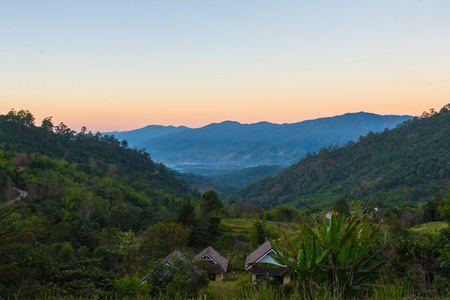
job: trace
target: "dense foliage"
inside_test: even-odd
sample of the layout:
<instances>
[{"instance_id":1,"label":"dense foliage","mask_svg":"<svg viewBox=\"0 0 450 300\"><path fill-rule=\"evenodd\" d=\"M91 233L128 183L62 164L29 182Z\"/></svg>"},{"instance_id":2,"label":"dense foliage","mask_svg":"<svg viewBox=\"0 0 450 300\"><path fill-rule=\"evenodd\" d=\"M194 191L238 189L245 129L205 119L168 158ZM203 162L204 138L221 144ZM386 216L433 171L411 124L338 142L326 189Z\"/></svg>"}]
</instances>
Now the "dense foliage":
<instances>
[{"instance_id":1,"label":"dense foliage","mask_svg":"<svg viewBox=\"0 0 450 300\"><path fill-rule=\"evenodd\" d=\"M77 169L87 173L100 175L108 172L119 179L124 180L135 189L149 193L153 190L164 188L165 192L175 194L179 196L184 195L189 189L187 183L176 178L174 173L161 164L154 163L145 149L129 148L126 140L120 141L112 135L103 135L99 132L94 134L83 127L78 134L69 128L62 122L54 127L50 118L45 118L40 127L34 124L35 118L30 112L22 110L18 112L11 110L7 115L0 115L0 148L7 150L11 149L16 152L25 154L38 153L45 155L51 158L62 158L71 163L77 163ZM14 165L20 168L20 160Z\"/></svg>"},{"instance_id":2,"label":"dense foliage","mask_svg":"<svg viewBox=\"0 0 450 300\"><path fill-rule=\"evenodd\" d=\"M264 166L250 167L229 173L208 175L204 176L192 173L177 173L178 176L185 179L193 189L202 193L209 189L213 189L217 192L221 199L225 199L226 198L239 189L268 176L274 176L280 173L285 168L275 165L262 165Z\"/></svg>"},{"instance_id":3,"label":"dense foliage","mask_svg":"<svg viewBox=\"0 0 450 300\"><path fill-rule=\"evenodd\" d=\"M444 295L450 286L450 232L442 220L449 221L450 185L446 194L436 194L421 203L409 202L401 206L385 203L372 207L360 201L342 199L316 209L310 207L302 209L284 203L269 209L238 203L226 208L215 190L208 190L200 197L193 193L163 165L155 164L143 150L129 149L124 141L117 145L114 137L105 138L87 133L76 134L61 124L55 128L47 117L40 128L34 125L34 118L28 111L12 112L0 119L0 298L54 298L70 297L93 298L159 298L183 299L188 297L213 298L213 291L204 268L197 262L181 261L168 268L159 262L176 248L192 258L207 246L212 246L229 260L227 280L238 280L235 298L284 298L293 295L298 298L305 295L303 287L295 283L281 288L268 279L255 286L242 272L247 256L267 239L276 240L282 238L282 231L297 251L284 254L298 259L297 272L309 263L299 253L300 248L306 253L315 245L317 268L327 270L336 276L327 279L310 277L321 288L312 290L312 296L351 295L366 297L372 295L371 291L357 291L363 284L341 285L340 280L350 274L358 281L364 271L371 271L374 266L369 255L381 251L384 256L374 256L374 263L383 262L382 272L389 275L387 279L421 295ZM332 219L330 224L324 222L321 232L311 231L315 216L323 210L332 212L333 206L339 211L349 210L354 219ZM442 229L429 234L418 234L410 228L415 225L426 226L438 221ZM384 219L383 226L375 230L383 232L377 237L367 235ZM353 216L363 209L368 213L362 221ZM374 283L384 286L385 282L371 279L359 283ZM302 226L297 226L297 219L301 220Z\"/></svg>"},{"instance_id":4,"label":"dense foliage","mask_svg":"<svg viewBox=\"0 0 450 300\"><path fill-rule=\"evenodd\" d=\"M15 295L32 296L51 290L55 293L82 296L107 294L114 290L113 284L116 277L126 273L134 275L149 261L161 258L152 255L167 237L162 237L153 252L145 252L145 245L158 242L154 237L157 232L154 228L163 222L176 219L183 201L180 196L191 194L186 183L178 178L162 164L155 164L144 150L128 148L126 141L120 142L112 136L95 135L83 129L77 134L62 123L54 127L50 118L45 118L40 127L34 126L34 117L27 111L12 112L0 117L0 201L6 204L0 205L0 274L1 298ZM26 199L14 200L22 189ZM153 235L147 234L150 229Z\"/></svg>"},{"instance_id":5,"label":"dense foliage","mask_svg":"<svg viewBox=\"0 0 450 300\"><path fill-rule=\"evenodd\" d=\"M393 129L378 133L371 132L365 136L361 136L358 143L348 142L344 147L332 146L322 149L316 154L309 154L299 162L282 172L274 178L263 179L231 195L227 200L267 207L275 206L281 203L290 203L300 207L308 205L312 206L329 205L341 197L351 200L397 203L425 201L434 195L443 191L450 178L450 155L449 151L450 137L450 104L437 113L433 111L424 117L407 121Z\"/></svg>"},{"instance_id":6,"label":"dense foliage","mask_svg":"<svg viewBox=\"0 0 450 300\"><path fill-rule=\"evenodd\" d=\"M187 181L189 185L195 192L202 193L210 189L216 191L220 198L224 199L230 195L237 190L237 189L216 182L208 177L192 173L177 173L177 176L182 178Z\"/></svg>"},{"instance_id":7,"label":"dense foliage","mask_svg":"<svg viewBox=\"0 0 450 300\"><path fill-rule=\"evenodd\" d=\"M371 230L368 213L361 219L355 216L345 223L345 216L333 214L328 224L324 214L322 225L316 224L315 228L303 223L302 222L301 237L299 241L290 241L286 238L285 244L278 242L273 243L277 252L275 259L280 263L287 266L291 270L296 283L300 285L309 298L325 289L343 297L354 296L359 290L368 291L369 280L380 276L381 258L378 254L382 250L374 251L377 246L377 237L380 232L380 225Z\"/></svg>"}]
</instances>

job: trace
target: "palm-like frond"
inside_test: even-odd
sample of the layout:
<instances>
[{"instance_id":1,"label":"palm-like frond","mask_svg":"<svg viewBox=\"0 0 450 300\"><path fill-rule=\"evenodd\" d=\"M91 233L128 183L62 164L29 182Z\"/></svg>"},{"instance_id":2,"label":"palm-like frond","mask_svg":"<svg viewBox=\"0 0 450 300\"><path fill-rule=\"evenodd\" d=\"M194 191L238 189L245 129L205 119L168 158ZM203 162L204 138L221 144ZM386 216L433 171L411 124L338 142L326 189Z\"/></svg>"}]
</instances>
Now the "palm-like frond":
<instances>
[{"instance_id":1,"label":"palm-like frond","mask_svg":"<svg viewBox=\"0 0 450 300\"><path fill-rule=\"evenodd\" d=\"M301 228L301 237L296 246L289 244L289 250L280 240L271 242L276 252L274 259L278 262L288 267L299 283L307 283L311 286L323 288L330 285L334 292L347 296L352 294L354 290L360 289L370 279L380 276L379 269L383 263L378 261L379 251L372 253L372 249L376 244L378 235L380 231L380 224L375 230L371 230L367 214L361 218L355 216L346 220L343 215L337 216L333 213L328 224L324 215L322 224L316 223L316 229L299 220Z\"/></svg>"}]
</instances>

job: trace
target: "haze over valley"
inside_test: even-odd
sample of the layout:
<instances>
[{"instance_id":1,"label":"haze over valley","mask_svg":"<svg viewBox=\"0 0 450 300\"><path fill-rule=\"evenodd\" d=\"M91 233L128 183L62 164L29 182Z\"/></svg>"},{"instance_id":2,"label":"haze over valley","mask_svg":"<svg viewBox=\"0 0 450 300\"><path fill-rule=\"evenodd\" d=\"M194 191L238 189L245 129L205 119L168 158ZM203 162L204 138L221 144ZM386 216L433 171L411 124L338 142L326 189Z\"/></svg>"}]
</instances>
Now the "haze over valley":
<instances>
[{"instance_id":1,"label":"haze over valley","mask_svg":"<svg viewBox=\"0 0 450 300\"><path fill-rule=\"evenodd\" d=\"M234 299L309 300L450 299L450 0L440 0L202 1L109 1L103 0L51 1L21 0L0 3L0 299L161 299Z\"/></svg>"},{"instance_id":2,"label":"haze over valley","mask_svg":"<svg viewBox=\"0 0 450 300\"><path fill-rule=\"evenodd\" d=\"M133 147L144 147L154 160L165 164L171 168L181 172L191 172L203 175L221 174L249 167L264 165L278 165L285 167L295 163L309 152L317 152L320 148L335 145L341 146L350 141L354 141L370 132L377 132L392 128L403 122L412 118L412 116L379 115L361 112L359 113L349 113L339 116L329 117L289 124L277 124L266 122L250 124L228 121L220 123L214 123L200 128L151 126L131 131L109 133L121 140L125 139Z\"/></svg>"}]
</instances>

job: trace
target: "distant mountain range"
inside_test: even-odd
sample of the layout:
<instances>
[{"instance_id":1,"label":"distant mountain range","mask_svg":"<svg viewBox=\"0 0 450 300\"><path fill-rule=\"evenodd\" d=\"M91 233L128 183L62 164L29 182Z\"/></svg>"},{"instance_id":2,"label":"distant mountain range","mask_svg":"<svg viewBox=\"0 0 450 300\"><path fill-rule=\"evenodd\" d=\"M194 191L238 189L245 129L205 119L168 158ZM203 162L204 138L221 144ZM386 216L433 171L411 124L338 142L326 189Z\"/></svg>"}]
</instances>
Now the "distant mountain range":
<instances>
[{"instance_id":1,"label":"distant mountain range","mask_svg":"<svg viewBox=\"0 0 450 300\"><path fill-rule=\"evenodd\" d=\"M231 195L227 200L264 207L273 207L282 203L286 203L301 207L308 205L322 207L332 205L340 196L349 200L359 200L380 206L384 203L397 204L426 201L434 196L444 192L450 183L450 103L438 113L428 115L422 118L414 118L393 129L379 133L371 133L361 138L355 143L348 143L345 147L337 148L333 147L323 148L315 155L309 155L272 178L268 177L252 184Z\"/></svg>"},{"instance_id":2,"label":"distant mountain range","mask_svg":"<svg viewBox=\"0 0 450 300\"><path fill-rule=\"evenodd\" d=\"M359 112L289 124L277 124L266 122L251 124L241 124L237 122L227 121L220 123L214 123L201 128L194 129L182 126L178 127L150 126L135 130L123 132L112 132L119 140L126 139L131 147L143 147L149 152L153 160L161 162L177 171L192 172L206 175L225 173L248 167L263 165L279 165L285 167L297 162L309 152L318 151L321 147L338 144L342 145L351 140L356 141L361 135L365 135L370 131L377 132L392 128L403 122L412 118L412 116L380 115L369 113Z\"/></svg>"}]
</instances>

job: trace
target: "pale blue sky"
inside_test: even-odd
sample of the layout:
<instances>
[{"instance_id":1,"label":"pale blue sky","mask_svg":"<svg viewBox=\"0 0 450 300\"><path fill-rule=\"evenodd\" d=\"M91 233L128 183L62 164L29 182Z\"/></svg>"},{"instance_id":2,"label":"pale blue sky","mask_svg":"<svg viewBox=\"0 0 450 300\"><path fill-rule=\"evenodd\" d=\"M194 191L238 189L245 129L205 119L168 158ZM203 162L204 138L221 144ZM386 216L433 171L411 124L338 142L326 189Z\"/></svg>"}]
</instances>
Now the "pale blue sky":
<instances>
[{"instance_id":1,"label":"pale blue sky","mask_svg":"<svg viewBox=\"0 0 450 300\"><path fill-rule=\"evenodd\" d=\"M63 121L77 131L84 125L93 130L121 130L137 128L150 124L200 126L229 119L244 122L268 121L281 123L292 122L362 110L382 114L418 114L432 107L439 108L450 101L450 1L390 1L0 1L0 113L6 113L10 108L31 110L39 120L52 115L56 122Z\"/></svg>"}]
</instances>

